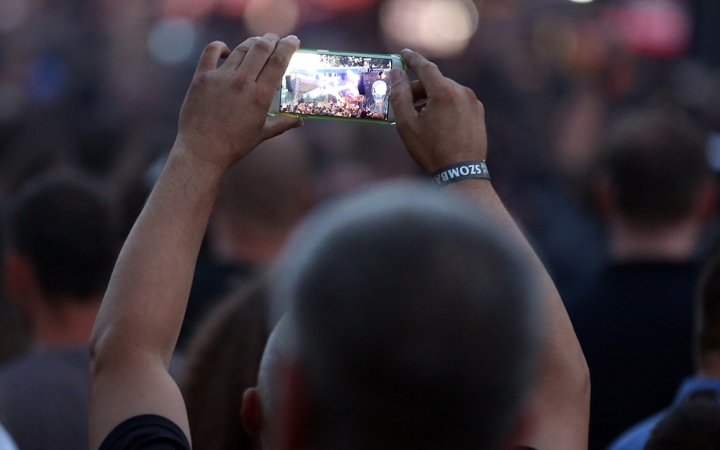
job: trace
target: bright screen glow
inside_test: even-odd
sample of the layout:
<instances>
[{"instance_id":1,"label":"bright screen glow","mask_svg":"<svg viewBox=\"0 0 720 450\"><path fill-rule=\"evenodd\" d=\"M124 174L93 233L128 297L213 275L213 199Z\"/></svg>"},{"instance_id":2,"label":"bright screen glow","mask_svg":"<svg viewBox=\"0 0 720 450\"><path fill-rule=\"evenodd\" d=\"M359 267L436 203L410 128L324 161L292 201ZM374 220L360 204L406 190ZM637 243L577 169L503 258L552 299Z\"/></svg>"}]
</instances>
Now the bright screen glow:
<instances>
[{"instance_id":1,"label":"bright screen glow","mask_svg":"<svg viewBox=\"0 0 720 450\"><path fill-rule=\"evenodd\" d=\"M325 53L316 53L298 52L294 56L282 82L280 112L311 116L324 116L359 119L388 120L388 97L390 93L389 73L392 67L392 61L388 58L353 56Z\"/></svg>"}]
</instances>

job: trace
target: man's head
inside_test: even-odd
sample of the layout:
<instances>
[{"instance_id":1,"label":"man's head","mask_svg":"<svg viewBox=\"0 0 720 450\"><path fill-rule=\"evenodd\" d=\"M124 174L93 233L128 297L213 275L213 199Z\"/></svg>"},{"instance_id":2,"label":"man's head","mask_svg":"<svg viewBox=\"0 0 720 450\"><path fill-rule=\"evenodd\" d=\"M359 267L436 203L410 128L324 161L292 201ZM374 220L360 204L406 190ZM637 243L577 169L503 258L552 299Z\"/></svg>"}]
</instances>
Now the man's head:
<instances>
[{"instance_id":1,"label":"man's head","mask_svg":"<svg viewBox=\"0 0 720 450\"><path fill-rule=\"evenodd\" d=\"M278 337L292 343L279 353L290 355L280 366L284 372L277 388L277 430L264 430L277 436L281 447L346 448L498 448L517 428L521 406L533 370L539 330L538 306L525 262L502 231L471 204L433 189L412 185L384 186L321 211L303 225L277 268L274 290L275 314L290 309Z\"/></svg>"},{"instance_id":2,"label":"man's head","mask_svg":"<svg viewBox=\"0 0 720 450\"><path fill-rule=\"evenodd\" d=\"M58 308L68 304L97 303L107 285L115 260L117 243L109 206L91 185L76 178L54 176L35 179L26 184L12 200L5 222L6 238L4 261L5 277L9 292L21 302L31 301L51 308ZM26 309L27 304L20 306Z\"/></svg>"},{"instance_id":3,"label":"man's head","mask_svg":"<svg viewBox=\"0 0 720 450\"><path fill-rule=\"evenodd\" d=\"M686 119L657 110L648 109L629 112L620 118L611 128L608 141L601 155L599 167L602 181L599 190L600 204L606 216L618 216L630 226L651 232L667 227L671 227L707 209L707 189L712 177L706 157L706 135Z\"/></svg>"},{"instance_id":4,"label":"man's head","mask_svg":"<svg viewBox=\"0 0 720 450\"><path fill-rule=\"evenodd\" d=\"M225 258L239 260L252 264L265 264L272 261L284 243L286 237L312 206L313 198L310 180L310 166L307 142L299 134L291 136L284 135L265 142L240 162L228 170L224 176L211 224L212 239L216 252Z\"/></svg>"}]
</instances>

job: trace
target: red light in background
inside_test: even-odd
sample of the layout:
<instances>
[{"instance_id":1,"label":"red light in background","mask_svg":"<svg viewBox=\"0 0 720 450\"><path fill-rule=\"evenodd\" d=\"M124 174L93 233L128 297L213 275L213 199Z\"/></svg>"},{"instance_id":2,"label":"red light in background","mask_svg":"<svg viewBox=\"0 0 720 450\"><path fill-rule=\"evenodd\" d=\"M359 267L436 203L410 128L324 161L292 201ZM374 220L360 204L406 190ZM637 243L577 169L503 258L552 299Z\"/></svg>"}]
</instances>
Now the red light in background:
<instances>
[{"instance_id":1,"label":"red light in background","mask_svg":"<svg viewBox=\"0 0 720 450\"><path fill-rule=\"evenodd\" d=\"M607 17L610 23L617 31L620 41L627 47L630 52L644 56L655 57L676 57L682 55L689 45L691 34L691 22L686 10L673 0L631 0L625 6L609 9Z\"/></svg>"}]
</instances>

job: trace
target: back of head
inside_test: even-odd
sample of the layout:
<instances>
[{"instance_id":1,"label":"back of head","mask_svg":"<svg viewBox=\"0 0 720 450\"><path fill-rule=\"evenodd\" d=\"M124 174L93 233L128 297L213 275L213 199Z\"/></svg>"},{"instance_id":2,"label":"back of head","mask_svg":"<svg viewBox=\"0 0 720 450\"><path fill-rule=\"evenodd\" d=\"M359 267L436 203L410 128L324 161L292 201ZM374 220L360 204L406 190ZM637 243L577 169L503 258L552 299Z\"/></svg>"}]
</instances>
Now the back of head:
<instances>
[{"instance_id":1,"label":"back of head","mask_svg":"<svg viewBox=\"0 0 720 450\"><path fill-rule=\"evenodd\" d=\"M193 447L199 450L208 449L227 449L240 450L257 448L255 439L242 428L240 415L243 392L256 384L261 357L269 334L266 313L266 296L264 286L254 285L246 291L235 293L212 311L195 336L187 356L187 370L181 386L187 409L190 428L193 439Z\"/></svg>"},{"instance_id":2,"label":"back of head","mask_svg":"<svg viewBox=\"0 0 720 450\"><path fill-rule=\"evenodd\" d=\"M538 321L528 272L509 239L472 204L430 188L413 185L383 186L348 200L321 213L304 224L281 264L275 301L291 301L290 317L297 335L297 357L311 406L310 433L313 447L324 449L386 448L391 449L494 449L512 432L533 366Z\"/></svg>"},{"instance_id":3,"label":"back of head","mask_svg":"<svg viewBox=\"0 0 720 450\"><path fill-rule=\"evenodd\" d=\"M716 393L712 390L696 392L678 406L669 412L654 428L645 446L645 450L715 450L720 448L720 406Z\"/></svg>"},{"instance_id":4,"label":"back of head","mask_svg":"<svg viewBox=\"0 0 720 450\"><path fill-rule=\"evenodd\" d=\"M49 301L69 301L82 302L96 300L106 289L116 258L117 241L110 207L95 187L77 177L61 176L49 176L32 180L22 187L11 203L6 228L7 247L26 258L34 271L39 287Z\"/></svg>"},{"instance_id":5,"label":"back of head","mask_svg":"<svg viewBox=\"0 0 720 450\"><path fill-rule=\"evenodd\" d=\"M631 111L620 118L612 127L609 139L601 157L601 169L611 184L620 212L628 222L637 226L652 228L672 225L686 218L696 206L703 186L710 178L710 170L706 157L706 135L686 118L654 109Z\"/></svg>"},{"instance_id":6,"label":"back of head","mask_svg":"<svg viewBox=\"0 0 720 450\"><path fill-rule=\"evenodd\" d=\"M301 219L306 207L299 200L302 194L307 194L310 172L309 158L307 145L301 135L293 133L292 136L284 135L265 142L240 162L226 171L216 206L217 213L226 215L232 222L250 224L261 227L269 231L287 231Z\"/></svg>"}]
</instances>

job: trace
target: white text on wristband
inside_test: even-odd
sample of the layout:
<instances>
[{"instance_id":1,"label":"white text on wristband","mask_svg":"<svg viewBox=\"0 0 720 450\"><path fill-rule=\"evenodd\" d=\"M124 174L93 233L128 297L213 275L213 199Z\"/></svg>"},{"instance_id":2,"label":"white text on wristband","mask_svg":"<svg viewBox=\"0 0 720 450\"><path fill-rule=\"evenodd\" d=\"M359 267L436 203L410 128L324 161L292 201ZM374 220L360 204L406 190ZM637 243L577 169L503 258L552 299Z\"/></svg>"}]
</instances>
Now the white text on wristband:
<instances>
[{"instance_id":1,"label":"white text on wristband","mask_svg":"<svg viewBox=\"0 0 720 450\"><path fill-rule=\"evenodd\" d=\"M467 161L465 162L457 163L440 169L436 171L431 175L435 184L438 185L444 185L468 179L490 179L489 172L485 161Z\"/></svg>"}]
</instances>

